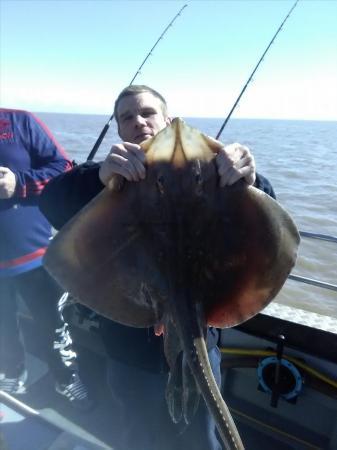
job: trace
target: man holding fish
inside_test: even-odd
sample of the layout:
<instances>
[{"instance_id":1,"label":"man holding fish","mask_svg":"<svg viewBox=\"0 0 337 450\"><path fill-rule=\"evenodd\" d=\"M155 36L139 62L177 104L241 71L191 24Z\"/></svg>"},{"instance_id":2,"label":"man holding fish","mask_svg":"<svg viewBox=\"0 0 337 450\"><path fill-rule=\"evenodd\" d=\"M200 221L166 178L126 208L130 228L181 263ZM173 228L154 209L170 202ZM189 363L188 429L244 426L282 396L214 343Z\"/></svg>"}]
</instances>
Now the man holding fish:
<instances>
[{"instance_id":1,"label":"man holding fish","mask_svg":"<svg viewBox=\"0 0 337 450\"><path fill-rule=\"evenodd\" d=\"M107 373L108 385L112 395L114 414L112 418L114 422L118 421L119 436L114 436L111 444L118 450L222 450L215 428L215 423L202 400L194 414L174 424L168 411L165 394L169 368L164 353L163 327L160 322L154 326L141 328L127 326L105 317L100 316L100 332L109 357ZM131 183L144 181L147 176L145 153L140 144L156 135L171 123L165 99L156 91L144 85L133 85L124 89L117 98L115 105L115 116L122 143L113 145L110 152L102 163L87 162L56 178L47 185L41 197L40 208L47 218L56 228L60 228L90 201L106 187L113 191L123 191L126 181ZM247 147L237 144L223 146L215 140L209 139L209 144L218 150L215 160L220 187L231 186L241 179L274 197L273 189L267 180L256 173L254 159ZM220 385L220 366L221 356L217 346L219 334L217 329L210 327L207 331L207 348L209 360L216 382ZM148 296L145 290L142 295Z\"/></svg>"}]
</instances>

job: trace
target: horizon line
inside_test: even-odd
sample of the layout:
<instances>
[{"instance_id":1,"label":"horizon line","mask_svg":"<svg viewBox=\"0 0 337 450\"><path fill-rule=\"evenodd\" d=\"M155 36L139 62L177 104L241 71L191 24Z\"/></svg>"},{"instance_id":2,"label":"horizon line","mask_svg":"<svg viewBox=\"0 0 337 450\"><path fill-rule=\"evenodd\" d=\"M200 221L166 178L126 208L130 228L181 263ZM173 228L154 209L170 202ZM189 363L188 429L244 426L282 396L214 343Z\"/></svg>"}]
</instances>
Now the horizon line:
<instances>
[{"instance_id":1,"label":"horizon line","mask_svg":"<svg viewBox=\"0 0 337 450\"><path fill-rule=\"evenodd\" d=\"M336 119L320 118L291 118L277 117L273 118L267 117L233 117L229 120L259 120L282 121L299 121L322 122L337 122L337 117ZM36 114L51 114L70 115L93 116L98 116L111 117L111 113L94 113L72 112L67 112L45 111L29 110L22 108L24 110L30 111ZM176 117L180 117L184 119L202 119L221 120L225 121L225 117L221 116L199 116L177 115L171 115L172 118Z\"/></svg>"}]
</instances>

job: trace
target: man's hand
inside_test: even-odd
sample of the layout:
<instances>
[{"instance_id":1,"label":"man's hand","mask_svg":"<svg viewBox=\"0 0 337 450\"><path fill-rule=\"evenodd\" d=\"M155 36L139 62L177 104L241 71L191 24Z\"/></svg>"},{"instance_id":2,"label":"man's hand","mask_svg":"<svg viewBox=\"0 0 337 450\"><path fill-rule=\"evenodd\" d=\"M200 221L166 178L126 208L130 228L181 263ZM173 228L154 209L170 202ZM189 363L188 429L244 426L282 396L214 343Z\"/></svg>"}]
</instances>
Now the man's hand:
<instances>
[{"instance_id":1,"label":"man's hand","mask_svg":"<svg viewBox=\"0 0 337 450\"><path fill-rule=\"evenodd\" d=\"M15 174L9 169L6 167L1 167L0 165L0 199L6 199L10 198L14 195L16 187L17 182Z\"/></svg>"},{"instance_id":2,"label":"man's hand","mask_svg":"<svg viewBox=\"0 0 337 450\"><path fill-rule=\"evenodd\" d=\"M222 187L231 185L242 178L250 185L254 184L256 177L255 161L253 156L248 148L238 143L234 143L221 148L216 158L216 161L220 178L220 186Z\"/></svg>"},{"instance_id":3,"label":"man's hand","mask_svg":"<svg viewBox=\"0 0 337 450\"><path fill-rule=\"evenodd\" d=\"M125 178L129 181L139 181L145 178L145 169L144 164L145 160L145 156L144 152L139 145L125 142L125 143L113 145L109 154L101 165L99 172L99 177L104 185L108 186L115 176L121 176Z\"/></svg>"}]
</instances>

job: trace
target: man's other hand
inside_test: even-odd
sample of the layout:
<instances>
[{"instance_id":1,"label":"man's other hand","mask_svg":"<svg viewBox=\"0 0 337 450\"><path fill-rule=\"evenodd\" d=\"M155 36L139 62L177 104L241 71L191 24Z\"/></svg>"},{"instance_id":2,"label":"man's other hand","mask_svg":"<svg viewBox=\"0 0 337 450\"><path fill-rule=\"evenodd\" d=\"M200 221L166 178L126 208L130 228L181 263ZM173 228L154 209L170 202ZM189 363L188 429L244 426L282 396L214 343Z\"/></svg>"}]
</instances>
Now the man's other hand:
<instances>
[{"instance_id":1,"label":"man's other hand","mask_svg":"<svg viewBox=\"0 0 337 450\"><path fill-rule=\"evenodd\" d=\"M250 185L254 184L256 177L255 160L248 147L242 145L238 143L234 143L220 148L218 155L216 157L216 161L220 178L220 186L222 187L231 185L242 178Z\"/></svg>"}]
</instances>

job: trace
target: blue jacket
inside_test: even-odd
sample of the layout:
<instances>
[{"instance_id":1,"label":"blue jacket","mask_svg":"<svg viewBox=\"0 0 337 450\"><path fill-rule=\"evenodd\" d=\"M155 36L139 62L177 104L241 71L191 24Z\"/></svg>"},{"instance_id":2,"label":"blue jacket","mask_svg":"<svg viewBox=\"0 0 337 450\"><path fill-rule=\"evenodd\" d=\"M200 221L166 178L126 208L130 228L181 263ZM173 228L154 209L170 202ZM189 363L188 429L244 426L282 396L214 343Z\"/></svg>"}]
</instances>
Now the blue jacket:
<instances>
[{"instance_id":1,"label":"blue jacket","mask_svg":"<svg viewBox=\"0 0 337 450\"><path fill-rule=\"evenodd\" d=\"M30 112L0 108L0 166L8 168L16 175L17 184L14 195L8 199L0 199L0 277L14 276L40 266L51 236L51 226L47 220L41 213L38 207L38 198L44 187L50 179L70 169L72 165L70 161L45 125Z\"/></svg>"}]
</instances>

